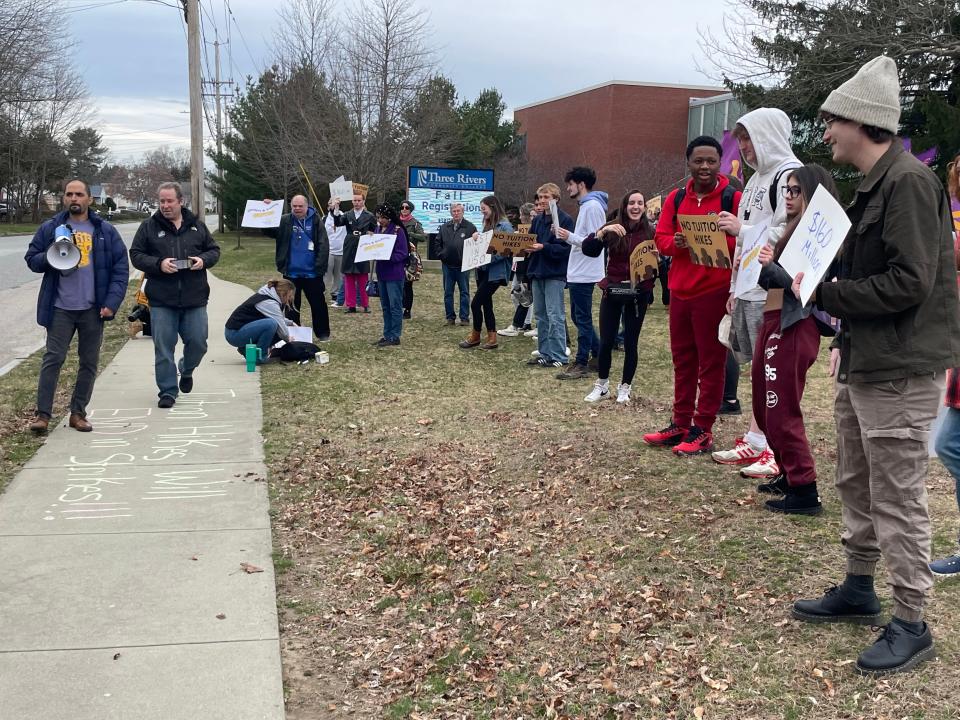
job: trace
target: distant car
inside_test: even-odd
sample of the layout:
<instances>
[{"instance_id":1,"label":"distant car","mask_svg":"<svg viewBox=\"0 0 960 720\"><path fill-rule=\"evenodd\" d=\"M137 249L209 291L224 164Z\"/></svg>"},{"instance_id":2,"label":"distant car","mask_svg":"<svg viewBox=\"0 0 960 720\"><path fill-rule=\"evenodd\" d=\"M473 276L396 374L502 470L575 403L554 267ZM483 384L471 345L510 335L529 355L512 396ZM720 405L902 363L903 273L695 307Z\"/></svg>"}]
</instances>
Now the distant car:
<instances>
[{"instance_id":1,"label":"distant car","mask_svg":"<svg viewBox=\"0 0 960 720\"><path fill-rule=\"evenodd\" d=\"M11 209L9 207L7 203L0 203L0 219L7 219L8 215L11 213Z\"/></svg>"}]
</instances>

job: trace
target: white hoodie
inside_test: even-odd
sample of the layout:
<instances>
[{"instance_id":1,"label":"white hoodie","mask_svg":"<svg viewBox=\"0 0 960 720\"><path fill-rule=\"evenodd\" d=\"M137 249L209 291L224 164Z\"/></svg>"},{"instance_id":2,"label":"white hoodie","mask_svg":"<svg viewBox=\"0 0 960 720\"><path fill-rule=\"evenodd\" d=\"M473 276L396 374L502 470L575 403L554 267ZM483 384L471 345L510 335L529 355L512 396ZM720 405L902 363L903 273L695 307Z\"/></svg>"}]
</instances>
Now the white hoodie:
<instances>
[{"instance_id":1,"label":"white hoodie","mask_svg":"<svg viewBox=\"0 0 960 720\"><path fill-rule=\"evenodd\" d=\"M775 108L759 108L744 115L737 122L747 130L753 145L756 156L756 165L748 163L756 172L752 175L745 188L739 206L738 217L743 225L738 236L735 258L740 258L743 231L754 225L770 220L770 229L767 240L769 245L775 246L787 224L785 199L782 194L790 173L784 171L803 165L795 156L791 147L792 123L784 112ZM758 286L739 299L759 302L765 300L767 292ZM776 207L774 212L769 195L771 184L777 178ZM730 293L734 291L737 275L734 269L731 280Z\"/></svg>"}]
</instances>

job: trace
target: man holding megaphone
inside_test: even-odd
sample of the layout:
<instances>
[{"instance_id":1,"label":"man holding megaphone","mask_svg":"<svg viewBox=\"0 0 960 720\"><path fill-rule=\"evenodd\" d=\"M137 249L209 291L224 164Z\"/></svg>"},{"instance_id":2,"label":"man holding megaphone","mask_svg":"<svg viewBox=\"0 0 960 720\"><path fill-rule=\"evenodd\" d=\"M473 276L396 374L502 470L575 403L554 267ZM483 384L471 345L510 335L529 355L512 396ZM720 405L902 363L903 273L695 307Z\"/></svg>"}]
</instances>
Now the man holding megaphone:
<instances>
[{"instance_id":1,"label":"man holding megaphone","mask_svg":"<svg viewBox=\"0 0 960 720\"><path fill-rule=\"evenodd\" d=\"M88 183L75 178L66 184L63 199L66 210L42 224L29 245L24 259L32 271L43 274L37 309L37 322L47 329L46 349L41 366L38 384L37 413L29 428L39 435L47 431L52 415L52 405L60 371L74 334L78 336L79 369L70 405L69 426L79 431L88 432L94 429L86 419L86 409L91 397L97 372L104 322L113 318L125 296L129 273L126 247L116 229L89 209L91 198Z\"/></svg>"}]
</instances>

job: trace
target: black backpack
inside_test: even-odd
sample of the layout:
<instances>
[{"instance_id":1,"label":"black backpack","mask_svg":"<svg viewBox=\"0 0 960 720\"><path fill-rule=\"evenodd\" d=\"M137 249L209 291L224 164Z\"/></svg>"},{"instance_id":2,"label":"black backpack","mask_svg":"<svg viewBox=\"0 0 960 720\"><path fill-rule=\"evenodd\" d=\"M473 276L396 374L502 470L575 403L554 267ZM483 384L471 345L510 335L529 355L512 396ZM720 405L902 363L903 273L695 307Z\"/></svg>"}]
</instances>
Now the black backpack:
<instances>
[{"instance_id":1,"label":"black backpack","mask_svg":"<svg viewBox=\"0 0 960 720\"><path fill-rule=\"evenodd\" d=\"M736 190L732 185L727 185L723 190L721 196L721 208L723 212L733 213L733 208ZM679 208L686 194L686 187L679 188L674 196L674 208L675 214L679 213Z\"/></svg>"},{"instance_id":2,"label":"black backpack","mask_svg":"<svg viewBox=\"0 0 960 720\"><path fill-rule=\"evenodd\" d=\"M320 351L319 347L309 342L296 341L286 343L280 348L278 354L281 360L285 362L300 362L306 360L312 360L316 353Z\"/></svg>"}]
</instances>

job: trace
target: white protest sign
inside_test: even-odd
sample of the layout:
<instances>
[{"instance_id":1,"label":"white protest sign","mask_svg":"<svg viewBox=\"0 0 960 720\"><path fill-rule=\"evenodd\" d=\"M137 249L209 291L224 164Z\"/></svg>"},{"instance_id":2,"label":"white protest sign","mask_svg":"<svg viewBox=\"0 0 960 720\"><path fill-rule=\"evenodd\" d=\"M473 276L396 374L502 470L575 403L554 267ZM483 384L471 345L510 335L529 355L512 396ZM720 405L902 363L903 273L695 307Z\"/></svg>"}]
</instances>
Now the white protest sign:
<instances>
[{"instance_id":1,"label":"white protest sign","mask_svg":"<svg viewBox=\"0 0 960 720\"><path fill-rule=\"evenodd\" d=\"M343 174L329 184L330 194L330 198L339 198L342 202L352 200L353 194L353 182L349 180L345 180Z\"/></svg>"},{"instance_id":2,"label":"white protest sign","mask_svg":"<svg viewBox=\"0 0 960 720\"><path fill-rule=\"evenodd\" d=\"M767 244L769 229L769 222L764 222L742 230L742 243L740 257L740 263L734 293L736 298L740 298L757 286L762 267L759 262L759 254L762 247Z\"/></svg>"},{"instance_id":3,"label":"white protest sign","mask_svg":"<svg viewBox=\"0 0 960 720\"><path fill-rule=\"evenodd\" d=\"M801 301L806 305L830 264L837 254L851 226L850 222L843 208L821 184L816 191L779 260L779 264L794 278L800 271L805 274L800 287Z\"/></svg>"},{"instance_id":4,"label":"white protest sign","mask_svg":"<svg viewBox=\"0 0 960 720\"><path fill-rule=\"evenodd\" d=\"M560 227L561 227L558 215L558 207L557 202L554 198L549 201L549 210L551 215L553 226L553 230L555 234Z\"/></svg>"},{"instance_id":5,"label":"white protest sign","mask_svg":"<svg viewBox=\"0 0 960 720\"><path fill-rule=\"evenodd\" d=\"M491 256L487 252L492 236L493 230L478 234L476 239L469 237L464 239L461 271L467 271L487 264L491 262Z\"/></svg>"},{"instance_id":6,"label":"white protest sign","mask_svg":"<svg viewBox=\"0 0 960 720\"><path fill-rule=\"evenodd\" d=\"M395 243L397 239L397 235L389 234L372 234L360 236L358 247L355 258L355 262L360 262L374 260L387 260L391 257Z\"/></svg>"},{"instance_id":7,"label":"white protest sign","mask_svg":"<svg viewBox=\"0 0 960 720\"><path fill-rule=\"evenodd\" d=\"M276 200L268 203L260 200L247 200L241 224L242 227L253 228L274 228L279 226L281 219L283 207L283 200Z\"/></svg>"},{"instance_id":8,"label":"white protest sign","mask_svg":"<svg viewBox=\"0 0 960 720\"><path fill-rule=\"evenodd\" d=\"M295 326L291 326L287 328L291 342L313 342L312 329L309 327Z\"/></svg>"}]
</instances>

